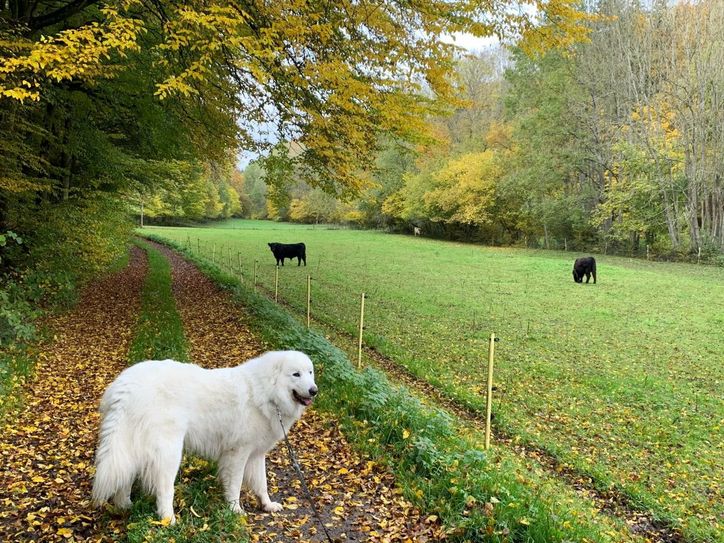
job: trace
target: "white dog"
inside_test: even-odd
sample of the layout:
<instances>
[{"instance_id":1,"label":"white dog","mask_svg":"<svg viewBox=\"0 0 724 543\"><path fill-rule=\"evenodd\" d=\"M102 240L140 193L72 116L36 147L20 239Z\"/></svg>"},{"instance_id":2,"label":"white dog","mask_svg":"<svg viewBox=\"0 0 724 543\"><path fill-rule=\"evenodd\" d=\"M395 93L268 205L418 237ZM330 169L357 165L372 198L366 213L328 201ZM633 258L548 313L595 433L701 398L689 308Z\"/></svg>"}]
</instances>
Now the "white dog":
<instances>
[{"instance_id":1,"label":"white dog","mask_svg":"<svg viewBox=\"0 0 724 543\"><path fill-rule=\"evenodd\" d=\"M239 502L242 482L254 492L264 510L274 512L281 510L281 504L271 501L267 488L265 456L300 417L317 393L312 362L306 354L296 351L269 352L236 367L210 370L194 365L170 360L141 362L124 370L105 391L100 406L102 420L96 458L96 473L93 488L93 502L98 505L112 497L119 508L129 508L132 483L139 476L145 489L156 496L158 516L175 522L173 506L174 482L181 463L183 450L218 462L218 471L225 497L235 512L242 512Z\"/></svg>"}]
</instances>

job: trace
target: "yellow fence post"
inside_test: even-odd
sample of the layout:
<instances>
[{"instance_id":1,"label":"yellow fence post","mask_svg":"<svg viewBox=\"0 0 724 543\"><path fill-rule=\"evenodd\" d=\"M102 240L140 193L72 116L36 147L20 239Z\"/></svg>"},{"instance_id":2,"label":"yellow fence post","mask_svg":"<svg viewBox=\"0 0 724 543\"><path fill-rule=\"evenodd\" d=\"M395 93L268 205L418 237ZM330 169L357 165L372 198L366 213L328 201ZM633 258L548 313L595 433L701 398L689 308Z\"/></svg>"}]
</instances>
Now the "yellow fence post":
<instances>
[{"instance_id":1,"label":"yellow fence post","mask_svg":"<svg viewBox=\"0 0 724 543\"><path fill-rule=\"evenodd\" d=\"M275 268L275 287L274 285L275 291L274 296L275 302L278 302L278 285L279 271L279 267L278 264Z\"/></svg>"},{"instance_id":2,"label":"yellow fence post","mask_svg":"<svg viewBox=\"0 0 724 543\"><path fill-rule=\"evenodd\" d=\"M365 295L364 291L361 295L360 317L359 330L358 353L358 362L357 366L360 370L362 362L362 347L363 339L364 321L365 299Z\"/></svg>"},{"instance_id":3,"label":"yellow fence post","mask_svg":"<svg viewBox=\"0 0 724 543\"><path fill-rule=\"evenodd\" d=\"M489 448L490 444L491 426L492 399L493 377L494 347L496 339L495 334L491 332L489 350L487 385L486 410L485 442L485 451Z\"/></svg>"},{"instance_id":4,"label":"yellow fence post","mask_svg":"<svg viewBox=\"0 0 724 543\"><path fill-rule=\"evenodd\" d=\"M310 329L311 311L311 275L308 274L307 281L307 328Z\"/></svg>"}]
</instances>

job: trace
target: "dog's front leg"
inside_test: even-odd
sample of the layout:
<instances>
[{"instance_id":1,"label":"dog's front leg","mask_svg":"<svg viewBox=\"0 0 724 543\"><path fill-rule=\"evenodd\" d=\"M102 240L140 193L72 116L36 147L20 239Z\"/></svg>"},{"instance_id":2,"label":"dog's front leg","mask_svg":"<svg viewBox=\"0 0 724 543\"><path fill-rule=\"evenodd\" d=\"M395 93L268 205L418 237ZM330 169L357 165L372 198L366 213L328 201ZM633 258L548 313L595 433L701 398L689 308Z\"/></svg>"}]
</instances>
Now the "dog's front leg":
<instances>
[{"instance_id":1,"label":"dog's front leg","mask_svg":"<svg viewBox=\"0 0 724 543\"><path fill-rule=\"evenodd\" d=\"M265 454L259 454L249 458L244 473L244 482L255 494L258 498L263 509L268 512L278 512L283 508L280 503L271 501L270 497L268 493L265 465Z\"/></svg>"},{"instance_id":2,"label":"dog's front leg","mask_svg":"<svg viewBox=\"0 0 724 543\"><path fill-rule=\"evenodd\" d=\"M248 451L244 450L232 449L224 453L219 460L219 475L223 486L225 499L230 505L232 511L240 514L245 512L240 504L240 491L248 459Z\"/></svg>"}]
</instances>

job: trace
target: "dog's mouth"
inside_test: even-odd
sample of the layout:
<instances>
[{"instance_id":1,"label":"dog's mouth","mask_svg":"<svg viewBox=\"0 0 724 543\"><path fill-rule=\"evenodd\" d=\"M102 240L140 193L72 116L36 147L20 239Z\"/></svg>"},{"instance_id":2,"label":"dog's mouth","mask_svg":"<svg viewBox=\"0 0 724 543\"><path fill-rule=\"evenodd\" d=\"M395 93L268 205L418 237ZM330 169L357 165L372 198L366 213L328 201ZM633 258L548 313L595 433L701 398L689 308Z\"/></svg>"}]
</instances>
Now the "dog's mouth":
<instances>
[{"instance_id":1,"label":"dog's mouth","mask_svg":"<svg viewBox=\"0 0 724 543\"><path fill-rule=\"evenodd\" d=\"M311 397L307 397L303 396L296 392L296 390L293 390L293 396L295 400L296 401L306 407L312 404L313 398Z\"/></svg>"}]
</instances>

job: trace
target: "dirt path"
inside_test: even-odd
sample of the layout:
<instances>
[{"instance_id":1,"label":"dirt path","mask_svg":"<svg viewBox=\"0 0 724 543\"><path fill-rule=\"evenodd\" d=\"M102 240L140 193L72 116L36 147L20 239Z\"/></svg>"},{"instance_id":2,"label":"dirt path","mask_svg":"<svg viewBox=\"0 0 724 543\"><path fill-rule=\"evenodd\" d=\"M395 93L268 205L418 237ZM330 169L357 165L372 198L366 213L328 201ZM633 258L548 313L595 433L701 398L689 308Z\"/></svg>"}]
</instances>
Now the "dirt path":
<instances>
[{"instance_id":1,"label":"dirt path","mask_svg":"<svg viewBox=\"0 0 724 543\"><path fill-rule=\"evenodd\" d=\"M400 495L394 486L394 476L371 459L362 458L354 453L332 420L311 408L292 430L290 437L324 523L335 540L381 542L408 541L432 541L441 539L441 527L434 518L427 519ZM229 296L215 286L191 264L161 245L156 245L169 259L172 266L176 301L191 348L191 356L194 362L206 367L232 366L264 351L264 347L249 331L245 323L245 310L230 301ZM326 540L301 489L284 447L281 443L270 455L267 462L271 497L285 505L283 512L274 515L261 512L255 507L255 500L249 495L242 498L248 512L252 542L317 542Z\"/></svg>"},{"instance_id":2,"label":"dirt path","mask_svg":"<svg viewBox=\"0 0 724 543\"><path fill-rule=\"evenodd\" d=\"M89 508L93 461L98 422L97 404L104 388L127 364L127 352L139 308L140 292L146 271L145 253L134 247L128 268L95 283L82 293L80 303L72 311L48 318L45 322L54 338L44 346L33 376L24 387L24 403L18 413L10 416L0 429L0 542L99 540L99 533L119 532L124 528L117 520L100 526L100 512Z\"/></svg>"}]
</instances>

